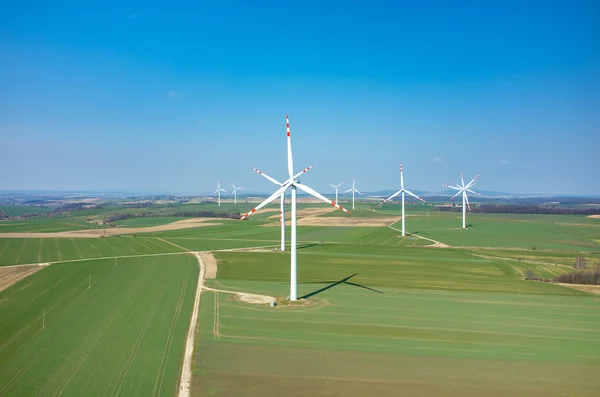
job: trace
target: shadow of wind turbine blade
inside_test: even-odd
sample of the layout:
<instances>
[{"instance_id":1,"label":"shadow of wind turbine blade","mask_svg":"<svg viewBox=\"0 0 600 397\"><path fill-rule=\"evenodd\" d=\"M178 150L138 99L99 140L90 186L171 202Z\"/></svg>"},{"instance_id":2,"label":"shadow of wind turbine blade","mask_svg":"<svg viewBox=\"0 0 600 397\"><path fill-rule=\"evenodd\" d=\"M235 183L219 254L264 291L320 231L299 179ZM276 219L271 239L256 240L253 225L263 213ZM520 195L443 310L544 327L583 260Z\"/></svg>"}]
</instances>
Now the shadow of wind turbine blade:
<instances>
[{"instance_id":1,"label":"shadow of wind turbine blade","mask_svg":"<svg viewBox=\"0 0 600 397\"><path fill-rule=\"evenodd\" d=\"M305 299L310 298L308 297L314 296L332 288L340 284L345 283L351 278L359 274L355 273L345 278L335 282L331 283L331 284L312 292L311 292L299 298Z\"/></svg>"}]
</instances>

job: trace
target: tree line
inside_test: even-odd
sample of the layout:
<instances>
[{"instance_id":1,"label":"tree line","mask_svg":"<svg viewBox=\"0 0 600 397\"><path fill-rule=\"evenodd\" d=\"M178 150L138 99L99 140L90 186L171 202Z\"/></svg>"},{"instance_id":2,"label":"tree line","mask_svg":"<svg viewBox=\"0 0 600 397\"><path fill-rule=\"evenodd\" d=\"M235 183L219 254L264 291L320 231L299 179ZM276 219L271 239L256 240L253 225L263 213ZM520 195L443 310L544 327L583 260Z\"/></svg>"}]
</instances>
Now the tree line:
<instances>
[{"instance_id":1,"label":"tree line","mask_svg":"<svg viewBox=\"0 0 600 397\"><path fill-rule=\"evenodd\" d=\"M482 204L478 205L472 205L470 210L474 213L496 213L519 214L559 214L582 215L593 215L600 214L600 208L589 207L568 207L552 206L538 205L516 204L501 205L497 204ZM460 206L452 207L440 206L437 208L442 212L462 212L462 207Z\"/></svg>"},{"instance_id":2,"label":"tree line","mask_svg":"<svg viewBox=\"0 0 600 397\"><path fill-rule=\"evenodd\" d=\"M189 211L171 212L167 214L159 214L150 212L131 214L119 214L110 216L105 219L103 223L111 223L122 220L135 218L158 217L193 217L204 218L202 217L213 218L240 219L241 214L238 212L230 213L204 210L198 211Z\"/></svg>"}]
</instances>

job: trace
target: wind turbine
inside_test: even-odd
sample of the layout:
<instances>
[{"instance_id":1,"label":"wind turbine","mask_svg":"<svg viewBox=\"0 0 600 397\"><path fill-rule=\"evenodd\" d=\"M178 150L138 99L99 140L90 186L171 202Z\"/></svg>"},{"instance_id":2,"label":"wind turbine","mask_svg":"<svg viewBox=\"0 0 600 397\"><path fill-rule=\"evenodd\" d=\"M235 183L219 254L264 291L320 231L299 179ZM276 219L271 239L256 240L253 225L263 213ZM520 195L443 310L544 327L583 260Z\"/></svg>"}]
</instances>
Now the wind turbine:
<instances>
[{"instance_id":1,"label":"wind turbine","mask_svg":"<svg viewBox=\"0 0 600 397\"><path fill-rule=\"evenodd\" d=\"M478 175L465 186L464 182L462 171L460 175L461 179L461 185L456 184L452 185L444 184L442 185L450 189L459 190L455 195L451 197L451 200L455 198L457 195L462 194L462 210L463 214L462 227L464 230L466 227L466 208L467 206L470 212L471 210L467 195L467 191L474 194L480 195L480 194L470 189L470 188L476 184L476 180L480 177Z\"/></svg>"},{"instance_id":2,"label":"wind turbine","mask_svg":"<svg viewBox=\"0 0 600 397\"><path fill-rule=\"evenodd\" d=\"M402 236L405 237L405 193L410 195L414 197L423 202L426 202L423 199L411 192L405 189L404 190L403 169L402 163L400 163L400 171L401 189L388 198L382 201L380 205L390 200L395 197L399 194L401 194L402 200Z\"/></svg>"},{"instance_id":3,"label":"wind turbine","mask_svg":"<svg viewBox=\"0 0 600 397\"><path fill-rule=\"evenodd\" d=\"M282 192L280 197L280 212L281 234L281 243L280 250L285 252L285 194L286 193ZM271 177L259 170L253 167L252 169L256 172L264 177L271 182L282 187L283 184ZM299 173L294 177L297 177L303 173L304 173L311 169L314 166L312 165L303 170L303 171Z\"/></svg>"},{"instance_id":4,"label":"wind turbine","mask_svg":"<svg viewBox=\"0 0 600 397\"><path fill-rule=\"evenodd\" d=\"M226 193L228 192L220 187L220 183L218 180L218 187L216 191L212 193L214 194L213 195L218 193L218 206L220 206L221 191Z\"/></svg>"},{"instance_id":5,"label":"wind turbine","mask_svg":"<svg viewBox=\"0 0 600 397\"><path fill-rule=\"evenodd\" d=\"M350 212L311 188L301 183L297 179L305 170L295 175L293 171L293 165L291 141L289 122L288 116L286 114L287 146L288 168L289 179L281 185L281 187L265 200L249 212L242 216L241 219L247 218L261 208L273 201L284 193L290 186L292 190L291 197L291 256L290 279L290 301L297 301L297 235L296 231L297 227L297 188L345 212Z\"/></svg>"},{"instance_id":6,"label":"wind turbine","mask_svg":"<svg viewBox=\"0 0 600 397\"><path fill-rule=\"evenodd\" d=\"M355 192L360 194L362 197L362 193L355 188L355 177L353 177L353 183L352 188L344 192L345 193L352 191L352 208L354 211L355 207Z\"/></svg>"},{"instance_id":7,"label":"wind turbine","mask_svg":"<svg viewBox=\"0 0 600 397\"><path fill-rule=\"evenodd\" d=\"M237 204L237 190L242 190L245 188L241 187L236 187L232 182L233 189L232 194L234 197L234 205Z\"/></svg>"},{"instance_id":8,"label":"wind turbine","mask_svg":"<svg viewBox=\"0 0 600 397\"><path fill-rule=\"evenodd\" d=\"M338 191L339 187L344 183L343 181L337 185L329 184L329 185L335 189L335 202L338 202Z\"/></svg>"}]
</instances>

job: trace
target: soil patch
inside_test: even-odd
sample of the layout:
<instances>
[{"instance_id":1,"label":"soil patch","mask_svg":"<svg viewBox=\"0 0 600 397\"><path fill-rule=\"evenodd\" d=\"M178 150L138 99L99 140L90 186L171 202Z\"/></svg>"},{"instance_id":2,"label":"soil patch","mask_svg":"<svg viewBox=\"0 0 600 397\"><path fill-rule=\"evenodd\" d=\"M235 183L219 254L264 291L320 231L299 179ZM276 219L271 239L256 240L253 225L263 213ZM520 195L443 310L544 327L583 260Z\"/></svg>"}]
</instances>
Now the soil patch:
<instances>
[{"instance_id":1,"label":"soil patch","mask_svg":"<svg viewBox=\"0 0 600 397\"><path fill-rule=\"evenodd\" d=\"M300 226L348 226L371 227L385 227L398 221L402 218L397 216L379 217L353 217L349 216L329 217L322 217L321 215L335 211L338 209L331 207L323 207L319 208L309 208L298 210L297 214L298 218L297 223ZM267 219L275 219L279 220L280 216L278 215L272 215ZM291 215L290 211L286 211L286 220L290 219ZM269 224L264 226L278 226L279 223L275 224Z\"/></svg>"},{"instance_id":2,"label":"soil patch","mask_svg":"<svg viewBox=\"0 0 600 397\"><path fill-rule=\"evenodd\" d=\"M324 214L335 211L337 209L333 207L323 207L319 208L309 208L301 209L297 211L297 218L304 217L317 217ZM268 216L268 219L275 219L280 220L280 214L276 215ZM291 211L286 211L286 220L291 219Z\"/></svg>"},{"instance_id":3,"label":"soil patch","mask_svg":"<svg viewBox=\"0 0 600 397\"><path fill-rule=\"evenodd\" d=\"M214 226L221 225L221 223L215 223L215 218L192 218L173 222L168 224L146 227L127 227L121 228L117 227L111 228L96 229L43 233L36 232L24 233L0 233L0 238L95 238L126 234L143 233L158 232L183 229L205 226Z\"/></svg>"},{"instance_id":4,"label":"soil patch","mask_svg":"<svg viewBox=\"0 0 600 397\"><path fill-rule=\"evenodd\" d=\"M600 215L598 214L594 215L589 215L588 218L596 219L600 219Z\"/></svg>"},{"instance_id":5,"label":"soil patch","mask_svg":"<svg viewBox=\"0 0 600 397\"><path fill-rule=\"evenodd\" d=\"M600 285L591 285L579 284L561 283L557 283L562 286L567 287L594 294L600 295Z\"/></svg>"},{"instance_id":6,"label":"soil patch","mask_svg":"<svg viewBox=\"0 0 600 397\"><path fill-rule=\"evenodd\" d=\"M349 216L345 217L309 217L298 219L298 226L347 226L370 227L385 227L398 221L402 218L400 217L353 217Z\"/></svg>"},{"instance_id":7,"label":"soil patch","mask_svg":"<svg viewBox=\"0 0 600 397\"><path fill-rule=\"evenodd\" d=\"M50 265L47 263L40 263L42 264L0 267L0 292L7 288L19 281L32 274L40 270L44 267Z\"/></svg>"},{"instance_id":8,"label":"soil patch","mask_svg":"<svg viewBox=\"0 0 600 397\"><path fill-rule=\"evenodd\" d=\"M275 300L274 298L269 296L254 294L246 293L237 293L232 296L232 300L237 301L253 304L267 304Z\"/></svg>"},{"instance_id":9,"label":"soil patch","mask_svg":"<svg viewBox=\"0 0 600 397\"><path fill-rule=\"evenodd\" d=\"M208 252L200 252L199 255L205 267L205 279L215 279L217 275L217 262L212 253Z\"/></svg>"}]
</instances>

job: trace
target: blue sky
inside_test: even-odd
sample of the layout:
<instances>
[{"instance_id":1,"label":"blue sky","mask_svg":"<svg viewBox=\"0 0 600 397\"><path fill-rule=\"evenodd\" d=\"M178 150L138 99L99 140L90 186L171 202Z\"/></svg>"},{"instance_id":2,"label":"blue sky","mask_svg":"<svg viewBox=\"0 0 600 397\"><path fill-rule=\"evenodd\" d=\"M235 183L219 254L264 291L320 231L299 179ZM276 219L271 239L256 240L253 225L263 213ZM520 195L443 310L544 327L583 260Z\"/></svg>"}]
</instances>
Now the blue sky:
<instances>
[{"instance_id":1,"label":"blue sky","mask_svg":"<svg viewBox=\"0 0 600 397\"><path fill-rule=\"evenodd\" d=\"M302 181L327 194L332 190L327 184L355 177L360 190L394 189L399 186L398 164L403 161L408 189L439 191L442 183L457 181L461 170L468 179L480 173L479 189L523 193L600 194L600 7L596 1L481 1L257 2L105 2L90 6L81 2L12 2L0 5L0 167L3 171L0 189L113 190L184 193L213 191L218 179L257 191L270 191L272 186L250 170L254 166L281 180L286 172L285 114L290 114L296 169L316 165Z\"/></svg>"}]
</instances>

